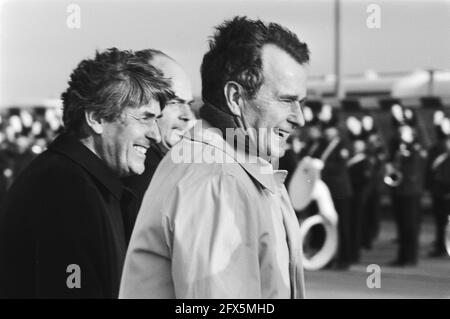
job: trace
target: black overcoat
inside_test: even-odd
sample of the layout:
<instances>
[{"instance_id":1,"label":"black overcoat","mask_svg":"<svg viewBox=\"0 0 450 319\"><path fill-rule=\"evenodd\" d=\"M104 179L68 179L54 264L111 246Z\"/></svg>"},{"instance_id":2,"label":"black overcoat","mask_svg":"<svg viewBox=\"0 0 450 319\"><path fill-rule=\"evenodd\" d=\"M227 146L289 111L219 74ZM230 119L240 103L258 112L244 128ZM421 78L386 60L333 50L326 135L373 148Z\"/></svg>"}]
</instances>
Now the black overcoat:
<instances>
[{"instance_id":1,"label":"black overcoat","mask_svg":"<svg viewBox=\"0 0 450 319\"><path fill-rule=\"evenodd\" d=\"M128 211L134 211L135 200L130 192L123 188L121 181L106 165L103 161L75 138L63 133L21 173L10 189L0 209L0 298L114 298L118 296L120 278L128 240L134 222L128 217Z\"/></svg>"}]
</instances>

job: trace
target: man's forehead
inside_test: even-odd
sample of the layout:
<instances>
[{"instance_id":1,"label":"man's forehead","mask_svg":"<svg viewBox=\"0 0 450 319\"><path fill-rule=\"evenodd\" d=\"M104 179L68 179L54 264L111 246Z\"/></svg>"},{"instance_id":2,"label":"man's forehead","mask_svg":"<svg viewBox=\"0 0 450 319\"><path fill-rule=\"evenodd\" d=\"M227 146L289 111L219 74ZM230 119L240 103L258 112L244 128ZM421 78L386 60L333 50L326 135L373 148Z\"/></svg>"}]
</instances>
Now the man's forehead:
<instances>
[{"instance_id":1,"label":"man's forehead","mask_svg":"<svg viewBox=\"0 0 450 319\"><path fill-rule=\"evenodd\" d=\"M277 46L272 44L267 44L262 49L261 55L262 59L262 66L265 84L270 86L277 90L279 94L288 95L295 95L302 99L306 94L306 86L307 70L306 66L299 63L289 54Z\"/></svg>"},{"instance_id":2,"label":"man's forehead","mask_svg":"<svg viewBox=\"0 0 450 319\"><path fill-rule=\"evenodd\" d=\"M154 55L150 62L151 65L163 72L165 76L171 76L175 73L177 72L178 65L174 60L169 57L165 55L159 54L155 54L157 55Z\"/></svg>"},{"instance_id":3,"label":"man's forehead","mask_svg":"<svg viewBox=\"0 0 450 319\"><path fill-rule=\"evenodd\" d=\"M150 63L155 67L161 71L165 77L170 79L171 83L171 87L175 94L180 98L186 101L186 102L192 100L192 94L190 85L190 81L186 73L180 65L175 61L169 57L159 54L152 59Z\"/></svg>"},{"instance_id":4,"label":"man's forehead","mask_svg":"<svg viewBox=\"0 0 450 319\"><path fill-rule=\"evenodd\" d=\"M149 113L150 114L160 114L161 110L159 101L155 99L151 99L149 103L147 104L142 105L137 108L137 112L138 111L143 114Z\"/></svg>"}]
</instances>

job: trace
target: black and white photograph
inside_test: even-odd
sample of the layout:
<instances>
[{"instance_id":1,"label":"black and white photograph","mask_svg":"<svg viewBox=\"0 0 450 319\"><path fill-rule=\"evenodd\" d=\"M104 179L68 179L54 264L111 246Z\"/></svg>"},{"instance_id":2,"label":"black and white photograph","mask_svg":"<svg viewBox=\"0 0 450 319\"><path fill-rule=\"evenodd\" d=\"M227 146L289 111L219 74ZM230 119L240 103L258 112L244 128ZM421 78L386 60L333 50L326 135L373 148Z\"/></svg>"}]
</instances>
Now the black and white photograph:
<instances>
[{"instance_id":1,"label":"black and white photograph","mask_svg":"<svg viewBox=\"0 0 450 319\"><path fill-rule=\"evenodd\" d=\"M0 2L0 299L154 299L179 300L163 309L172 315L193 317L278 315L287 305L274 299L450 299L450 0L59 0L4 0Z\"/></svg>"}]
</instances>

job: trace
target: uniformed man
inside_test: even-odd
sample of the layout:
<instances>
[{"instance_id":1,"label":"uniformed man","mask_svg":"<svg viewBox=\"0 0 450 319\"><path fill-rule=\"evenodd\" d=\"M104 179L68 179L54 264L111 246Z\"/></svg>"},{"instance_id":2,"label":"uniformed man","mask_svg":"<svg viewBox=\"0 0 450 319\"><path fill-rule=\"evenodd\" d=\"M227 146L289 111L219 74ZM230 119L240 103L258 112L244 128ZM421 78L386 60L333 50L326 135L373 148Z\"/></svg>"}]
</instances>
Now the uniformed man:
<instances>
[{"instance_id":1,"label":"uniformed man","mask_svg":"<svg viewBox=\"0 0 450 319\"><path fill-rule=\"evenodd\" d=\"M2 130L4 126L0 124L0 205L5 196L8 189L12 182L12 177L13 173L12 169L13 161L13 157L11 152L9 148L9 144L7 140L5 135Z\"/></svg>"},{"instance_id":2,"label":"uniformed man","mask_svg":"<svg viewBox=\"0 0 450 319\"><path fill-rule=\"evenodd\" d=\"M426 153L418 141L416 130L414 126L415 120L415 116L411 109L402 109L403 115L398 127L398 135L391 142L391 161L387 166L387 177L386 182L392 187L392 198L393 210L396 222L398 234L398 251L397 258L389 265L396 266L413 266L417 264L418 260L419 240L420 224L421 220L420 211L420 201L424 186L424 176Z\"/></svg>"},{"instance_id":3,"label":"uniformed man","mask_svg":"<svg viewBox=\"0 0 450 319\"><path fill-rule=\"evenodd\" d=\"M288 187L291 178L300 161L307 156L312 156L311 153L315 152L315 148L319 145L319 139L321 135L317 117L313 113L312 109L308 106L304 106L303 111L305 122L307 126L301 130L297 129L289 138L287 147L284 156L279 159L279 168L287 171L288 173L285 180L286 187Z\"/></svg>"},{"instance_id":4,"label":"uniformed man","mask_svg":"<svg viewBox=\"0 0 450 319\"><path fill-rule=\"evenodd\" d=\"M290 136L287 142L286 149L284 156L279 159L279 169L287 171L287 175L284 183L287 188L300 160L301 152L305 144L301 141L299 132L297 131L291 136Z\"/></svg>"},{"instance_id":5,"label":"uniformed man","mask_svg":"<svg viewBox=\"0 0 450 319\"><path fill-rule=\"evenodd\" d=\"M350 217L352 190L347 164L349 157L349 152L340 136L338 128L338 120L337 113L328 105L324 105L319 117L322 123L324 137L321 144L318 149L316 154L320 154L319 158L324 162L324 167L322 171L322 179L328 187L330 191L334 205L339 217L338 229L339 247L335 265L337 269L348 269L351 263L351 252Z\"/></svg>"},{"instance_id":6,"label":"uniformed man","mask_svg":"<svg viewBox=\"0 0 450 319\"><path fill-rule=\"evenodd\" d=\"M349 135L352 142L351 155L347 163L351 183L353 191L350 214L351 257L351 261L355 263L360 262L360 251L362 244L362 230L363 222L366 218L365 213L366 204L369 194L369 181L371 173L371 163L366 153L367 151L366 135L361 122L355 117L351 115L346 122Z\"/></svg>"},{"instance_id":7,"label":"uniformed man","mask_svg":"<svg viewBox=\"0 0 450 319\"><path fill-rule=\"evenodd\" d=\"M323 105L320 101L307 101L303 111L306 124L305 129L302 128L302 132L306 132L302 142L302 147L298 156L299 163L304 157L320 158L322 149L323 149L325 143L323 139L322 125L318 115L319 115ZM304 250L306 252L312 252L320 249L323 245L325 238L325 229L317 224L310 231L309 239L307 243L305 243ZM305 208L300 211L296 211L297 216L302 220L314 215L316 215L319 210L318 206L315 200L312 200Z\"/></svg>"},{"instance_id":8,"label":"uniformed man","mask_svg":"<svg viewBox=\"0 0 450 319\"><path fill-rule=\"evenodd\" d=\"M448 215L450 211L450 123L450 118L443 117L439 121L435 121L435 125L437 136L437 142L430 148L427 169L427 187L430 191L432 198L432 206L435 223L435 239L433 249L429 254L430 257L438 257L447 256L445 244L445 230L448 220Z\"/></svg>"},{"instance_id":9,"label":"uniformed man","mask_svg":"<svg viewBox=\"0 0 450 319\"><path fill-rule=\"evenodd\" d=\"M383 142L380 135L375 126L370 129L366 129L368 135L366 140L367 142L367 155L371 164L370 167L370 176L368 180L368 196L364 210L365 212L363 223L362 238L362 246L366 249L372 249L373 242L378 236L380 228L380 201L383 184L384 167L387 157L387 153Z\"/></svg>"}]
</instances>

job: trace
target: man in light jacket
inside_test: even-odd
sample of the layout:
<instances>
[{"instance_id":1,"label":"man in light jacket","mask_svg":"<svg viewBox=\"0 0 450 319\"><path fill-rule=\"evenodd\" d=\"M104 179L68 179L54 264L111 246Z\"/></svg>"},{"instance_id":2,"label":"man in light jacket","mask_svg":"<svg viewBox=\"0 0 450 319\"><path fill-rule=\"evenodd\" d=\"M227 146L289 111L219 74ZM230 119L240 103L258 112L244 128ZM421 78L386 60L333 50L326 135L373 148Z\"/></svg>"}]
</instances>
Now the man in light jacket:
<instances>
[{"instance_id":1,"label":"man in light jacket","mask_svg":"<svg viewBox=\"0 0 450 319\"><path fill-rule=\"evenodd\" d=\"M309 60L309 52L306 44L300 42L296 35L277 24L237 17L220 25L210 43L210 49L204 56L201 69L204 105L200 111L201 121L177 144L173 147L159 165L145 194L132 236L123 272L119 297L126 298L304 298L304 284L299 226L283 182L287 172L275 170L271 162L283 155L286 141L297 125L304 125L301 104L306 95L306 65Z\"/></svg>"}]
</instances>

